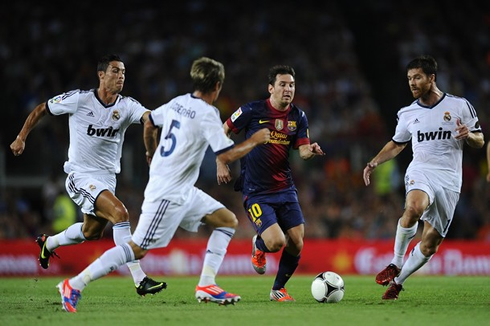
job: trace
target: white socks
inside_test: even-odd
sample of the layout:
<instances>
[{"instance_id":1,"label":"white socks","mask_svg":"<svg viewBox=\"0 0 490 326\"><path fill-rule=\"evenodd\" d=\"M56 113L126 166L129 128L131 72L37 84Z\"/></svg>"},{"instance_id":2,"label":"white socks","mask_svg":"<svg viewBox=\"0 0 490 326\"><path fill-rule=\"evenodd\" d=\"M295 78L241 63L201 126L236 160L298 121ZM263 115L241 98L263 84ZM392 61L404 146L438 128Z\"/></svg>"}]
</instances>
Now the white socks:
<instances>
[{"instance_id":1,"label":"white socks","mask_svg":"<svg viewBox=\"0 0 490 326\"><path fill-rule=\"evenodd\" d=\"M81 291L85 288L87 284L117 269L122 265L135 259L133 251L129 244L125 243L125 244L114 247L108 250L92 263L88 267L75 277L69 280L69 284L74 288Z\"/></svg>"},{"instance_id":2,"label":"white socks","mask_svg":"<svg viewBox=\"0 0 490 326\"><path fill-rule=\"evenodd\" d=\"M403 266L403 262L408 246L410 242L415 236L417 232L418 224L417 222L413 227L409 228L405 228L401 227L399 218L395 239L394 250L394 256L391 262L400 268Z\"/></svg>"},{"instance_id":3,"label":"white socks","mask_svg":"<svg viewBox=\"0 0 490 326\"><path fill-rule=\"evenodd\" d=\"M46 242L46 248L51 252L60 246L64 246L81 243L86 240L84 236L82 231L82 227L83 223L79 222L70 226L65 230L53 236L49 236Z\"/></svg>"},{"instance_id":4,"label":"white socks","mask_svg":"<svg viewBox=\"0 0 490 326\"><path fill-rule=\"evenodd\" d=\"M394 279L397 284L403 284L408 277L419 269L429 261L433 255L427 257L423 255L420 249L420 241L414 248L409 255L409 257L403 266L400 275Z\"/></svg>"},{"instance_id":5,"label":"white socks","mask_svg":"<svg viewBox=\"0 0 490 326\"><path fill-rule=\"evenodd\" d=\"M213 284L216 284L215 278L223 261L225 255L227 250L228 245L231 239L235 232L235 229L226 227L215 228L208 241L207 248L203 264L203 267L198 286L205 286Z\"/></svg>"},{"instance_id":6,"label":"white socks","mask_svg":"<svg viewBox=\"0 0 490 326\"><path fill-rule=\"evenodd\" d=\"M79 222L72 225L65 230L55 235L48 237L46 245L47 249L51 252L60 246L64 246L76 244L84 242L86 240L82 231L83 222ZM126 222L116 223L113 227L113 239L116 246L128 243L131 239L131 235L130 222ZM134 260L127 263L127 265L133 278L135 284L137 287L146 276L141 267L138 260Z\"/></svg>"},{"instance_id":7,"label":"white socks","mask_svg":"<svg viewBox=\"0 0 490 326\"><path fill-rule=\"evenodd\" d=\"M115 245L120 245L128 243L131 239L131 234L130 223L131 222L124 222L116 223L113 227L113 237ZM140 283L146 276L140 265L139 260L134 260L127 263L129 269L133 278L135 284L137 287Z\"/></svg>"}]
</instances>

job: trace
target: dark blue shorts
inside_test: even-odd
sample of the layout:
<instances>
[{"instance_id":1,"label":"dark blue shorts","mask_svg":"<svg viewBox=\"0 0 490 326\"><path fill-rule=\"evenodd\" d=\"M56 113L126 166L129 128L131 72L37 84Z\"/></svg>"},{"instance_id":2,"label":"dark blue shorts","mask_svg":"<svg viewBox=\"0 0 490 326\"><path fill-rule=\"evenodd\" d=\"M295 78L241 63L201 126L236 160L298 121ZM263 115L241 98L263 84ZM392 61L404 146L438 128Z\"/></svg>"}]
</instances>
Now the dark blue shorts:
<instances>
[{"instance_id":1,"label":"dark blue shorts","mask_svg":"<svg viewBox=\"0 0 490 326\"><path fill-rule=\"evenodd\" d=\"M305 223L304 217L298 200L296 191L290 189L290 191L273 194L244 196L244 207L248 217L257 233L260 234L273 224L277 223L284 232L294 227Z\"/></svg>"}]
</instances>

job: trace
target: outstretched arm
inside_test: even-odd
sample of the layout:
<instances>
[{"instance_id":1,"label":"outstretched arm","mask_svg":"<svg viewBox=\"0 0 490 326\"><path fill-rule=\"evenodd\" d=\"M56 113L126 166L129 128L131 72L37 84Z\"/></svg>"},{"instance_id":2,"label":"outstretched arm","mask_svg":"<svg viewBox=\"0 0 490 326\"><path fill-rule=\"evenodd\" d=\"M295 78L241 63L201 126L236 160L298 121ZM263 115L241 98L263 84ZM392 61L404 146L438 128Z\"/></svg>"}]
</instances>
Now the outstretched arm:
<instances>
[{"instance_id":1,"label":"outstretched arm","mask_svg":"<svg viewBox=\"0 0 490 326\"><path fill-rule=\"evenodd\" d=\"M225 165L235 161L241 158L250 152L254 148L259 145L267 143L270 139L270 130L267 128L263 128L254 133L251 137L227 151L218 155L216 160Z\"/></svg>"},{"instance_id":2,"label":"outstretched arm","mask_svg":"<svg viewBox=\"0 0 490 326\"><path fill-rule=\"evenodd\" d=\"M316 142L312 144L307 144L299 146L299 153L301 158L305 160L311 159L313 157L319 155L325 155L320 146Z\"/></svg>"},{"instance_id":3,"label":"outstretched arm","mask_svg":"<svg viewBox=\"0 0 490 326\"><path fill-rule=\"evenodd\" d=\"M28 136L31 131L47 113L46 103L42 103L37 105L34 110L30 113L25 122L21 130L14 141L11 143L10 147L14 155L18 156L22 154L25 148L25 142Z\"/></svg>"},{"instance_id":4,"label":"outstretched arm","mask_svg":"<svg viewBox=\"0 0 490 326\"><path fill-rule=\"evenodd\" d=\"M368 163L363 172L363 176L366 187L370 184L370 175L378 165L383 163L395 157L405 148L407 144L398 144L392 141L389 141L373 159Z\"/></svg>"}]
</instances>

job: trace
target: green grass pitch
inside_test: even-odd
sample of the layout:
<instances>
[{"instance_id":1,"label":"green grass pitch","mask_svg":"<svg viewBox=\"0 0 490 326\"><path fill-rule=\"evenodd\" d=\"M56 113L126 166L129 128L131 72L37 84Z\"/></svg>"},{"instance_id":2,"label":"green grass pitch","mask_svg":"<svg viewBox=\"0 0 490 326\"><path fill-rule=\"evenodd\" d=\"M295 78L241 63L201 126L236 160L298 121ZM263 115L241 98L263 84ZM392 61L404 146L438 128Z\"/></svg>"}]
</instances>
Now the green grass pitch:
<instances>
[{"instance_id":1,"label":"green grass pitch","mask_svg":"<svg viewBox=\"0 0 490 326\"><path fill-rule=\"evenodd\" d=\"M344 298L340 303L330 304L317 303L311 296L310 285L314 276L295 275L287 285L288 291L297 302L282 303L269 301L269 293L274 277L257 275L240 277L218 276L218 284L226 290L241 295L242 300L234 306L221 306L211 303L198 303L194 297L194 289L199 277L153 277L168 282L168 288L161 293L154 296L139 297L136 293L130 278L109 276L92 283L83 291L76 315L62 311L60 297L55 286L63 278L0 278L0 325L109 325L113 326L128 325L277 325L378 325L490 325L490 277L453 276L412 276L405 284L405 288L398 301L384 301L380 299L386 288L375 284L373 276L343 276L346 290Z\"/></svg>"}]
</instances>

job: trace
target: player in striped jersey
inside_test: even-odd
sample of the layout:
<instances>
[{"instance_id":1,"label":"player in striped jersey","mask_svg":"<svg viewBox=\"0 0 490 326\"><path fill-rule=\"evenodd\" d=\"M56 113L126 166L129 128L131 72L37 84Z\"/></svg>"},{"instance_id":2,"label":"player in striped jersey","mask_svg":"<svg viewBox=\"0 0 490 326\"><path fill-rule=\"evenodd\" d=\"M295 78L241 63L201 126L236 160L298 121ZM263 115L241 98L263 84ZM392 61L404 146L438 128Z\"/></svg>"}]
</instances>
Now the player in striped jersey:
<instances>
[{"instance_id":1,"label":"player in striped jersey","mask_svg":"<svg viewBox=\"0 0 490 326\"><path fill-rule=\"evenodd\" d=\"M307 160L317 155L325 155L317 143L310 144L307 118L304 112L292 103L295 93L295 70L289 66L279 65L271 68L268 75L270 97L265 100L251 102L240 107L224 124L225 134L238 133L244 129L246 139L261 128L266 127L271 130L271 139L268 144L255 148L241 160L241 174L235 185L235 189L242 191L244 208L257 234L252 241L252 265L258 274L264 274L266 270L266 252L279 252L283 248L276 277L270 293L270 301L295 301L284 287L298 266L303 245L304 229L304 219L298 199L289 164L289 153L291 149L297 149L301 158ZM217 161L217 183L226 183L232 180L228 167Z\"/></svg>"},{"instance_id":2,"label":"player in striped jersey","mask_svg":"<svg viewBox=\"0 0 490 326\"><path fill-rule=\"evenodd\" d=\"M10 147L15 156L21 155L25 148L25 142L28 135L44 116L68 114L70 143L68 151L68 159L64 165L64 171L68 174L65 185L70 198L80 207L85 221L73 224L65 230L53 236L42 234L36 239L41 249L39 259L41 267L47 270L51 255L57 256L54 250L60 246L73 245L89 240L100 239L109 220L113 225L113 237L116 244L127 243L131 238L131 232L128 211L122 202L115 196L116 176L120 171L120 161L126 129L132 124L139 124L148 121L149 111L133 98L120 95L124 85L126 69L121 59L118 55L106 55L99 60L97 68L100 87L86 91L73 90L54 97L46 102L40 104L30 113L17 137ZM166 286L164 282L157 282L148 277L142 270L138 261L132 261L127 264L133 277L137 293L141 295L153 294L162 290Z\"/></svg>"},{"instance_id":3,"label":"player in striped jersey","mask_svg":"<svg viewBox=\"0 0 490 326\"><path fill-rule=\"evenodd\" d=\"M394 247L394 256L390 264L376 276L376 283L390 286L381 298L389 300L398 299L403 284L409 276L426 264L437 251L445 237L450 226L459 197L462 184L462 169L463 149L465 144L475 148L483 147L484 139L475 108L465 99L442 92L436 85L437 63L431 56L425 55L412 60L407 66L408 83L413 96L417 100L398 111L398 120L394 136L366 166L363 175L366 186L370 184L370 175L377 166L395 157L411 142L412 146L413 158L407 169L405 176L406 199L404 212L398 222ZM409 244L416 234L419 220L424 222L421 240L410 253L406 262L403 261Z\"/></svg>"}]
</instances>

